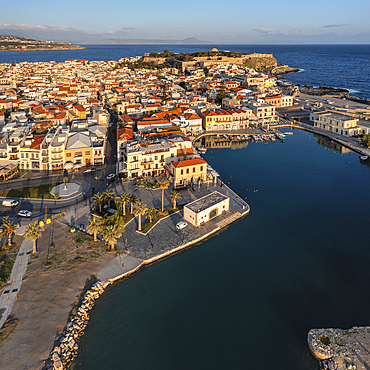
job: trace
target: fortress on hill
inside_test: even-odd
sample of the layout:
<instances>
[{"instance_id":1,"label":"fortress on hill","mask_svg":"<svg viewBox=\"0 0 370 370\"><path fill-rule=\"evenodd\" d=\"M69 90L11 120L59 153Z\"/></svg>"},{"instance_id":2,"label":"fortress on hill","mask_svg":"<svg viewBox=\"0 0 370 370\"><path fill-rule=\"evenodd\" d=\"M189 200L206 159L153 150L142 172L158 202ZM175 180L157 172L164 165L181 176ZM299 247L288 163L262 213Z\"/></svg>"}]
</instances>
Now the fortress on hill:
<instances>
[{"instance_id":1,"label":"fortress on hill","mask_svg":"<svg viewBox=\"0 0 370 370\"><path fill-rule=\"evenodd\" d=\"M143 62L152 62L157 65L165 63L173 64L183 71L189 67L198 66L202 68L217 64L228 64L243 65L258 70L277 66L277 62L272 54L240 53L225 51L219 51L215 48L208 52L188 53L171 53L167 51L163 53L145 53L143 57Z\"/></svg>"}]
</instances>

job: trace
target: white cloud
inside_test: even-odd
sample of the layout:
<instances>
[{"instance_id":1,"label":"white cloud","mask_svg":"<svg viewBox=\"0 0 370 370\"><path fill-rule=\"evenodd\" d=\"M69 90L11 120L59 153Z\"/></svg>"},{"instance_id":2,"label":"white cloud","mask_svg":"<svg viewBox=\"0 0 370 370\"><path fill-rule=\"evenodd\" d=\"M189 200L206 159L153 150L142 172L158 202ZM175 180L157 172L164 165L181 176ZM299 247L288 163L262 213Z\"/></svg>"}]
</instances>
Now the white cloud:
<instances>
[{"instance_id":1,"label":"white cloud","mask_svg":"<svg viewBox=\"0 0 370 370\"><path fill-rule=\"evenodd\" d=\"M91 33L67 26L45 25L37 24L39 25L21 24L0 24L0 34L14 35L19 36L27 37L40 40L45 40L57 42L82 43L90 41L103 39L106 38L123 38L135 29L131 27L123 27L116 31L106 31Z\"/></svg>"},{"instance_id":2,"label":"white cloud","mask_svg":"<svg viewBox=\"0 0 370 370\"><path fill-rule=\"evenodd\" d=\"M323 28L327 28L338 27L342 27L350 25L348 24L332 24L331 25L327 25L323 26Z\"/></svg>"}]
</instances>

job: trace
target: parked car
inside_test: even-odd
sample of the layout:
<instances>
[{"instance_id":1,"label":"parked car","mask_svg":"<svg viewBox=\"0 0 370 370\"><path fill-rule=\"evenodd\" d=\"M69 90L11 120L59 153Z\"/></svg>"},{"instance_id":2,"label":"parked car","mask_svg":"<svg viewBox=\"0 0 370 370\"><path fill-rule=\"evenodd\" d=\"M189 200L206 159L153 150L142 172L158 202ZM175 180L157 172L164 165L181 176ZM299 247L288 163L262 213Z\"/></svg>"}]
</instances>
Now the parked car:
<instances>
[{"instance_id":1,"label":"parked car","mask_svg":"<svg viewBox=\"0 0 370 370\"><path fill-rule=\"evenodd\" d=\"M19 203L20 202L12 199L7 199L9 200L4 200L2 203L3 206L6 207L14 207L18 205Z\"/></svg>"},{"instance_id":2,"label":"parked car","mask_svg":"<svg viewBox=\"0 0 370 370\"><path fill-rule=\"evenodd\" d=\"M186 221L181 221L177 223L176 226L177 229L180 230L184 228L188 225Z\"/></svg>"},{"instance_id":3,"label":"parked car","mask_svg":"<svg viewBox=\"0 0 370 370\"><path fill-rule=\"evenodd\" d=\"M109 180L107 181L114 180L115 179L115 175L116 174L112 173L108 175L106 179Z\"/></svg>"},{"instance_id":4,"label":"parked car","mask_svg":"<svg viewBox=\"0 0 370 370\"><path fill-rule=\"evenodd\" d=\"M95 168L90 168L92 169L88 169L83 172L83 173L88 174L95 173L96 169L95 171Z\"/></svg>"},{"instance_id":5,"label":"parked car","mask_svg":"<svg viewBox=\"0 0 370 370\"><path fill-rule=\"evenodd\" d=\"M18 216L23 217L30 217L32 216L32 212L28 210L21 210L18 212Z\"/></svg>"}]
</instances>

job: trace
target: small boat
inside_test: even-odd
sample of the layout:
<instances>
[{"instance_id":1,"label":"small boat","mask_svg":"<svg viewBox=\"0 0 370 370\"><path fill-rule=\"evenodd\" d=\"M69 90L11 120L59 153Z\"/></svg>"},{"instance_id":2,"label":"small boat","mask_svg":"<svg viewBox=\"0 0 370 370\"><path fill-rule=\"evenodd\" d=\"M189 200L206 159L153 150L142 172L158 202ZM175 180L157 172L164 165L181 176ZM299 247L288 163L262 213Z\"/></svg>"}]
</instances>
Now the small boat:
<instances>
[{"instance_id":1,"label":"small boat","mask_svg":"<svg viewBox=\"0 0 370 370\"><path fill-rule=\"evenodd\" d=\"M241 138L238 134L237 139L237 140L241 140Z\"/></svg>"},{"instance_id":2,"label":"small boat","mask_svg":"<svg viewBox=\"0 0 370 370\"><path fill-rule=\"evenodd\" d=\"M369 157L365 155L361 155L363 156L360 156L360 160L367 160L368 158Z\"/></svg>"},{"instance_id":3,"label":"small boat","mask_svg":"<svg viewBox=\"0 0 370 370\"><path fill-rule=\"evenodd\" d=\"M207 150L205 147L201 146L200 146L196 148L199 153L201 154L205 154Z\"/></svg>"},{"instance_id":4,"label":"small boat","mask_svg":"<svg viewBox=\"0 0 370 370\"><path fill-rule=\"evenodd\" d=\"M283 134L287 135L293 135L293 132L292 131L288 131Z\"/></svg>"}]
</instances>

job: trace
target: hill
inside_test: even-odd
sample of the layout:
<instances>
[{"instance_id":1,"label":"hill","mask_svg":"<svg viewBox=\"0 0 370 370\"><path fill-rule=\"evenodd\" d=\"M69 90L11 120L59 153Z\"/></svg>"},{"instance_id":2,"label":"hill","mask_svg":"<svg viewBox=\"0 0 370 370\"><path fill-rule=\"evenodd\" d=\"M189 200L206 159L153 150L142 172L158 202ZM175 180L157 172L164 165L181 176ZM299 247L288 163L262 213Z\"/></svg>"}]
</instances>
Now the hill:
<instances>
[{"instance_id":1,"label":"hill","mask_svg":"<svg viewBox=\"0 0 370 370\"><path fill-rule=\"evenodd\" d=\"M36 40L24 37L9 35L0 35L0 51L12 51L49 50L78 50L86 48L77 45L65 43L57 43L50 41L44 41Z\"/></svg>"}]
</instances>

